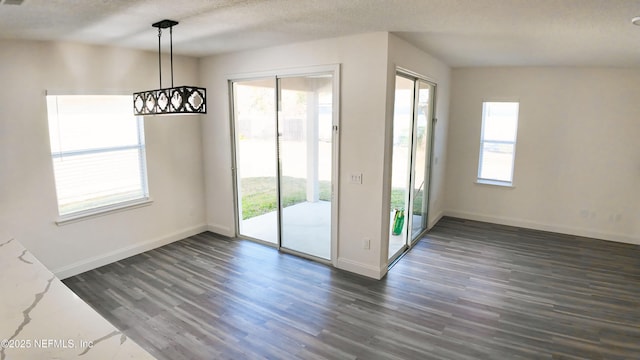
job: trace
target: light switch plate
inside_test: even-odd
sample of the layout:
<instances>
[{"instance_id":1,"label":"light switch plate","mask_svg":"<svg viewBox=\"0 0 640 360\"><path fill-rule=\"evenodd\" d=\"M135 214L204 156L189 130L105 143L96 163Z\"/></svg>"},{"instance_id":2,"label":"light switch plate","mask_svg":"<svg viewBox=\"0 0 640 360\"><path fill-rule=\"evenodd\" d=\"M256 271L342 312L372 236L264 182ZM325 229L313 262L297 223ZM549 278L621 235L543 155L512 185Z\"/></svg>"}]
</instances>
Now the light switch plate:
<instances>
[{"instance_id":1,"label":"light switch plate","mask_svg":"<svg viewBox=\"0 0 640 360\"><path fill-rule=\"evenodd\" d=\"M354 184L362 184L362 173L351 173L350 178L350 182Z\"/></svg>"}]
</instances>

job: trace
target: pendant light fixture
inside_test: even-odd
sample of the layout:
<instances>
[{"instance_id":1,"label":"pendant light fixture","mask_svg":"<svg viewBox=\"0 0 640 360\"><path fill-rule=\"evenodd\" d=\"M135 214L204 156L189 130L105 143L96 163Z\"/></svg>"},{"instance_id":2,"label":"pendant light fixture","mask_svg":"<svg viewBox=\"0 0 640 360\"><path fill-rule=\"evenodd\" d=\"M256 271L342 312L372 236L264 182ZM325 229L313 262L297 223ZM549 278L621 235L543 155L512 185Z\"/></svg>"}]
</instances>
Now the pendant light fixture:
<instances>
[{"instance_id":1,"label":"pendant light fixture","mask_svg":"<svg viewBox=\"0 0 640 360\"><path fill-rule=\"evenodd\" d=\"M180 86L174 87L173 78L173 61L172 28L179 23L173 20L162 20L151 25L158 29L158 58L160 89L137 92L133 94L134 115L158 115L181 114L206 114L206 88L191 86ZM162 29L169 28L170 37L171 71L171 88L162 88L161 43Z\"/></svg>"}]
</instances>

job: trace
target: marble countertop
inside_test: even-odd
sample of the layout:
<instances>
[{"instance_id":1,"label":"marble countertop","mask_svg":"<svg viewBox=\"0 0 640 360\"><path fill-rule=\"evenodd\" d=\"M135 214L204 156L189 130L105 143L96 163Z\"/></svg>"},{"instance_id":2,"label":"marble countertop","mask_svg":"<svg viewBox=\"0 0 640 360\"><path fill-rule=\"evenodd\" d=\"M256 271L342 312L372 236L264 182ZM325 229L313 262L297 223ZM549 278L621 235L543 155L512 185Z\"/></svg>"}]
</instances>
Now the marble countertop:
<instances>
[{"instance_id":1,"label":"marble countertop","mask_svg":"<svg viewBox=\"0 0 640 360\"><path fill-rule=\"evenodd\" d=\"M0 360L31 359L155 359L151 355L117 329L70 290L43 265L16 239L0 242Z\"/></svg>"}]
</instances>

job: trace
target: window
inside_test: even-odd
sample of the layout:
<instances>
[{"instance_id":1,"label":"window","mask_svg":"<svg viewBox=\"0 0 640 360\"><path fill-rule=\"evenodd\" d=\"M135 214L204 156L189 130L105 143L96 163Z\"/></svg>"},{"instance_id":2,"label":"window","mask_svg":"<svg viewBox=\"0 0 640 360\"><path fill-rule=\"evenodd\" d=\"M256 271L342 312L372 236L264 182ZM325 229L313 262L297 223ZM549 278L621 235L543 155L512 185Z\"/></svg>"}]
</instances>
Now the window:
<instances>
[{"instance_id":1,"label":"window","mask_svg":"<svg viewBox=\"0 0 640 360\"><path fill-rule=\"evenodd\" d=\"M519 102L484 102L483 106L479 164L478 173L478 182L499 185L512 186L513 174L517 129L519 106Z\"/></svg>"},{"instance_id":2,"label":"window","mask_svg":"<svg viewBox=\"0 0 640 360\"><path fill-rule=\"evenodd\" d=\"M96 213L147 200L148 196L143 118L133 116L131 95L47 95L47 104L51 150L56 186L59 213L62 218Z\"/></svg>"}]
</instances>

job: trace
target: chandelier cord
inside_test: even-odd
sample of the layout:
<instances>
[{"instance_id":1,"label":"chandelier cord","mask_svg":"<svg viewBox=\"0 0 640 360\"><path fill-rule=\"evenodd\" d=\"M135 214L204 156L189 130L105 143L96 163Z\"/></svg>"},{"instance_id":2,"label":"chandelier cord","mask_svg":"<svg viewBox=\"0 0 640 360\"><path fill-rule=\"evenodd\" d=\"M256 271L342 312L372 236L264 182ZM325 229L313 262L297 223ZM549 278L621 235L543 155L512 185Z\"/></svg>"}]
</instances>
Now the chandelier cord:
<instances>
[{"instance_id":1,"label":"chandelier cord","mask_svg":"<svg viewBox=\"0 0 640 360\"><path fill-rule=\"evenodd\" d=\"M161 57L161 39L162 33L161 28L158 28L158 60L159 68L158 66L159 72L160 90L162 87L162 76Z\"/></svg>"},{"instance_id":2,"label":"chandelier cord","mask_svg":"<svg viewBox=\"0 0 640 360\"><path fill-rule=\"evenodd\" d=\"M172 30L173 26L172 26L168 29L170 29L170 53L171 71L171 85L172 89L174 87L173 74L173 55L172 36Z\"/></svg>"}]
</instances>

